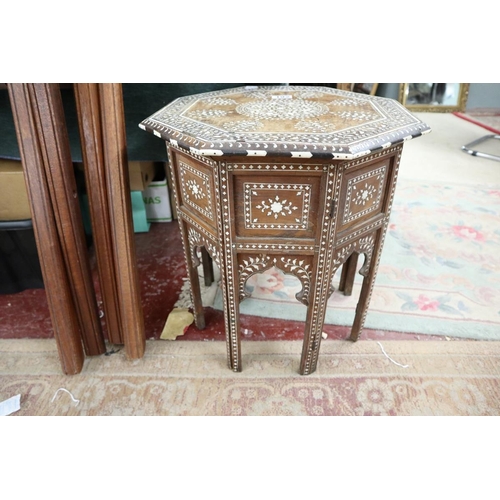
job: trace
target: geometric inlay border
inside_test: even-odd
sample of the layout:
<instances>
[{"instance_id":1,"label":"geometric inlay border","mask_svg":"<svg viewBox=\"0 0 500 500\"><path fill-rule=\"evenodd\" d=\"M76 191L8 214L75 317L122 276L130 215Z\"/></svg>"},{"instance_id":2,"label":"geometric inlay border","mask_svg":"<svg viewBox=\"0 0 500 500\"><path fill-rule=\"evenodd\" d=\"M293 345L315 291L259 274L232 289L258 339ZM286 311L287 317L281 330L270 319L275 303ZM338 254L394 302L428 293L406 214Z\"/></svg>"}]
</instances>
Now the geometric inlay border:
<instances>
[{"instance_id":1,"label":"geometric inlay border","mask_svg":"<svg viewBox=\"0 0 500 500\"><path fill-rule=\"evenodd\" d=\"M376 96L363 95L325 87L279 86L258 86L252 89L240 87L180 97L141 122L140 127L175 145L183 147L194 154L211 157L232 155L256 157L284 156L302 158L319 157L337 159L354 159L419 136L430 131L429 127L414 116L402 105L394 100ZM274 126L266 128L268 121ZM341 125L347 119L346 126Z\"/></svg>"}]
</instances>

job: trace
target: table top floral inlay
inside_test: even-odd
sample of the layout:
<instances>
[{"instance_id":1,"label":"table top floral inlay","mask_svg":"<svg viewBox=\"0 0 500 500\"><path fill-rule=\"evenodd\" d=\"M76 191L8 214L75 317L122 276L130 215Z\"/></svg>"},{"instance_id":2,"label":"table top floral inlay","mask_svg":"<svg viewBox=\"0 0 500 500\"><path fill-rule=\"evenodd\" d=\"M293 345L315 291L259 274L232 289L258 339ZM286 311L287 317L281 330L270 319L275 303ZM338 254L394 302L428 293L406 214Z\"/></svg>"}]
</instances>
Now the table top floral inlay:
<instances>
[{"instance_id":1,"label":"table top floral inlay","mask_svg":"<svg viewBox=\"0 0 500 500\"><path fill-rule=\"evenodd\" d=\"M430 128L412 114L398 102L392 99L355 93L324 87L294 86L261 86L257 87L242 87L182 97L169 104L141 122L140 127L171 143L185 148L196 154L210 156L244 155L249 156L286 155L305 158L318 157L349 159L362 156L429 132Z\"/></svg>"}]
</instances>

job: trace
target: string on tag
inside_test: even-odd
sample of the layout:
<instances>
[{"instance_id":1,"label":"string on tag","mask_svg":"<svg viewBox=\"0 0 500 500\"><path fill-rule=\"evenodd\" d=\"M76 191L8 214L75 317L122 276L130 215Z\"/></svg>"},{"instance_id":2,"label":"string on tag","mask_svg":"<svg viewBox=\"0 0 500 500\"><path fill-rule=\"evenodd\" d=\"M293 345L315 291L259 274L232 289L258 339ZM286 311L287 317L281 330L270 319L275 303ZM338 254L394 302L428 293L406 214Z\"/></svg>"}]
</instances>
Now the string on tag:
<instances>
[{"instance_id":1,"label":"string on tag","mask_svg":"<svg viewBox=\"0 0 500 500\"><path fill-rule=\"evenodd\" d=\"M74 398L74 397L67 389L63 388L59 388L55 393L51 401L52 402L55 400L56 396L59 392L59 391L63 391L69 394L71 398L76 404L75 406L77 406L79 404L80 400Z\"/></svg>"},{"instance_id":2,"label":"string on tag","mask_svg":"<svg viewBox=\"0 0 500 500\"><path fill-rule=\"evenodd\" d=\"M393 360L385 351L381 343L379 342L377 342L381 349L384 355L393 363L399 366L404 368L408 368L410 366L408 365L403 365Z\"/></svg>"}]
</instances>

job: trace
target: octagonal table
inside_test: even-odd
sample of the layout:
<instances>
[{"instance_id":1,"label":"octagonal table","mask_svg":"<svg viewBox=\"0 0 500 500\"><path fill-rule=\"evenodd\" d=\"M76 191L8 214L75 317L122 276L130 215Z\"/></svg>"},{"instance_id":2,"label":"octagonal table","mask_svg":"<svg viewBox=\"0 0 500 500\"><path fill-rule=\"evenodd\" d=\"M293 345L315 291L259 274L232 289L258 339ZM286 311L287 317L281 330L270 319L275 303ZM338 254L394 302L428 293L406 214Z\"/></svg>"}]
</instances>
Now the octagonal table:
<instances>
[{"instance_id":1,"label":"octagonal table","mask_svg":"<svg viewBox=\"0 0 500 500\"><path fill-rule=\"evenodd\" d=\"M239 318L239 303L249 295L244 286L250 276L274 267L299 278L302 288L295 298L307 306L303 347L299 372L305 376L316 370L327 301L333 290L331 283L336 270L344 265L340 288L350 289L355 272L357 255L364 254L365 260L359 272L364 278L349 340L356 341L362 330L375 280L396 186L398 168L404 141L428 133L431 129L394 100L323 87L295 86L264 86L235 88L179 98L141 122L140 127L166 141L174 193L189 277L196 325L202 329L205 325L197 268L200 263L198 249L204 249L220 268L229 367L236 372L242 370Z\"/></svg>"}]
</instances>

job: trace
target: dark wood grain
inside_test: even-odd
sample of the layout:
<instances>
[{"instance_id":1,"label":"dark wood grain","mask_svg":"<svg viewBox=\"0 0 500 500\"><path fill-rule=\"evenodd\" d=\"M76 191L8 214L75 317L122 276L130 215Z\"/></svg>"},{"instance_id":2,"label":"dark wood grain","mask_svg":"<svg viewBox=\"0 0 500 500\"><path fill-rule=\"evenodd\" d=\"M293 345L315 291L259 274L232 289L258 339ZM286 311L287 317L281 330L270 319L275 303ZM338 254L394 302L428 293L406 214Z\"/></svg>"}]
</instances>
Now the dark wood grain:
<instances>
[{"instance_id":1,"label":"dark wood grain","mask_svg":"<svg viewBox=\"0 0 500 500\"><path fill-rule=\"evenodd\" d=\"M103 137L103 146L107 191L109 201L112 245L116 272L117 288L119 299L122 332L126 353L129 359L141 358L144 354L145 346L145 331L136 262L136 257L128 171L128 163L122 89L120 84L108 83L98 85L100 103Z\"/></svg>"},{"instance_id":2,"label":"dark wood grain","mask_svg":"<svg viewBox=\"0 0 500 500\"><path fill-rule=\"evenodd\" d=\"M52 202L47 174L46 157L43 153L45 142L43 135L44 130L40 128L41 122L37 115L39 111L35 102L33 85L28 84L9 84L8 88L25 177L32 215L33 225L54 333L63 372L69 375L79 373L83 367L84 355L81 334L81 328L75 304L74 297L57 226L55 210Z\"/></svg>"},{"instance_id":3,"label":"dark wood grain","mask_svg":"<svg viewBox=\"0 0 500 500\"><path fill-rule=\"evenodd\" d=\"M109 198L107 186L106 169L104 154L102 121L99 91L99 85L95 83L74 83L74 88L82 147L84 172L88 197L93 239L96 256L98 274L106 323L106 328L109 341L115 344L124 344L120 311L120 297L117 286L117 270L114 255L112 232L112 209Z\"/></svg>"},{"instance_id":4,"label":"dark wood grain","mask_svg":"<svg viewBox=\"0 0 500 500\"><path fill-rule=\"evenodd\" d=\"M95 292L92 279L89 257L86 244L82 217L78 197L61 94L57 84L32 84L30 88L34 105L35 114L42 148L43 162L48 182L49 189L65 263L73 292L76 309L81 327L83 343L87 355L96 355L104 353L106 349L99 316Z\"/></svg>"}]
</instances>

